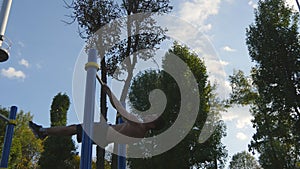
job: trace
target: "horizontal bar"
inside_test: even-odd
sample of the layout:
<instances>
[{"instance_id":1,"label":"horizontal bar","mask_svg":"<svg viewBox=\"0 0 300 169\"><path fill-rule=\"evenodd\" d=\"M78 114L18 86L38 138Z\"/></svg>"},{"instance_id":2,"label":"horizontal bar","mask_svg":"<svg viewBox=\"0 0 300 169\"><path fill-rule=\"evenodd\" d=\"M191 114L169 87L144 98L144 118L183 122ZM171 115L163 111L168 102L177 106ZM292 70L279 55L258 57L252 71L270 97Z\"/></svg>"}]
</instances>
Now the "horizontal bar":
<instances>
[{"instance_id":1,"label":"horizontal bar","mask_svg":"<svg viewBox=\"0 0 300 169\"><path fill-rule=\"evenodd\" d=\"M0 115L0 119L5 120L3 121L9 122L11 120L9 119L3 115L1 113Z\"/></svg>"}]
</instances>

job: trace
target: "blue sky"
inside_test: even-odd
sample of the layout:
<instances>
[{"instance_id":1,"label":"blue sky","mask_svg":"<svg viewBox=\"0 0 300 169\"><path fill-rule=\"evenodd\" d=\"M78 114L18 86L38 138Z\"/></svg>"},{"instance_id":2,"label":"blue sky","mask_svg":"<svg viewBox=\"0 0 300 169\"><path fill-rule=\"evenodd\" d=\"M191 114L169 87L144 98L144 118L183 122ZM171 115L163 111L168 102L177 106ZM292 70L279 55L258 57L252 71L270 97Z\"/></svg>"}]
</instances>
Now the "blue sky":
<instances>
[{"instance_id":1,"label":"blue sky","mask_svg":"<svg viewBox=\"0 0 300 169\"><path fill-rule=\"evenodd\" d=\"M60 0L39 1L35 0L27 0L25 1L13 1L12 7L6 32L6 36L13 42L10 57L8 61L0 64L0 105L3 107L9 107L15 105L26 112L31 112L34 116L34 121L49 127L50 121L49 111L53 97L59 92L67 93L72 100L72 79L74 66L77 58L85 42L78 36L77 23L69 25L61 21L70 19L65 16L72 12L64 7L64 2ZM220 74L226 79L232 74L234 69L239 69L249 72L252 64L247 52L247 48L245 44L245 33L246 29L254 20L254 9L258 0L173 0L174 8L172 14L186 21L195 26L209 37L219 57L219 62L210 64L209 73L218 73L220 66L224 71ZM227 136L223 141L229 151L230 156L242 150L246 150L253 132L252 126L250 121L251 117L247 107L236 107L223 114L223 118L227 125ZM68 116L68 124L78 123L77 115L74 111L74 106L72 103ZM229 91L228 81L220 81L222 89ZM294 4L294 0L287 0L289 4Z\"/></svg>"}]
</instances>

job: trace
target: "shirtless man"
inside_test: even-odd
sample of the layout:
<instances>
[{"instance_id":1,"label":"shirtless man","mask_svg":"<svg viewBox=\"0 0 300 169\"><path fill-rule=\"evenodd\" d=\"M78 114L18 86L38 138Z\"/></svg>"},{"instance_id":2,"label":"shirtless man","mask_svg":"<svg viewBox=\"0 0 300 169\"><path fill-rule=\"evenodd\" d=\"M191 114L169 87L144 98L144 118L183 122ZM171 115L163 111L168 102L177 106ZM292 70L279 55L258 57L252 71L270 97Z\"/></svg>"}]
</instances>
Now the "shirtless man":
<instances>
[{"instance_id":1,"label":"shirtless man","mask_svg":"<svg viewBox=\"0 0 300 169\"><path fill-rule=\"evenodd\" d=\"M94 136L93 138L97 144L100 139L101 144L107 144L113 142L115 142L116 138L116 131L126 136L136 138L144 138L146 133L150 130L161 130L164 126L164 120L160 117L155 116L157 115L150 115L145 117L142 122L134 115L127 112L116 98L109 88L105 83L101 83L103 88L105 92L109 97L111 103L114 108L125 118L125 122L120 124L114 125L109 125L105 122L99 123L94 123ZM30 121L29 126L32 131L37 138L42 139L46 138L48 136L68 136L77 135L77 141L81 143L82 131L82 124L77 124L66 126L57 126L53 127L45 128Z\"/></svg>"}]
</instances>

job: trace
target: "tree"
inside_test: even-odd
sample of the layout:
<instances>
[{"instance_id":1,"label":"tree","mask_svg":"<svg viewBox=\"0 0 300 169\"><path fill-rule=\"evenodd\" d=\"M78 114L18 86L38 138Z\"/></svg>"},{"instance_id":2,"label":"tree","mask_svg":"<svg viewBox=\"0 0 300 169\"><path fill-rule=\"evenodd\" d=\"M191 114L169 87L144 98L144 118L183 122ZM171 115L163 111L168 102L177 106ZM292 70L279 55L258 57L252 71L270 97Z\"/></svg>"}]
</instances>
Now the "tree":
<instances>
[{"instance_id":1,"label":"tree","mask_svg":"<svg viewBox=\"0 0 300 169\"><path fill-rule=\"evenodd\" d=\"M60 169L64 169L73 168L72 163L73 165L76 153L76 149L73 141L71 137L72 136L67 136L63 137L59 136L50 136L45 140L44 145L44 150L39 160L40 167L44 169L48 169L46 168L53 169L53 168ZM70 102L69 97L65 94L58 93L53 99L50 112L51 120L51 127L58 126L65 126L67 122L67 112L69 108L70 104Z\"/></svg>"},{"instance_id":2,"label":"tree","mask_svg":"<svg viewBox=\"0 0 300 169\"><path fill-rule=\"evenodd\" d=\"M286 6L284 0L265 0L259 2L258 8L255 12L255 22L247 30L247 37L246 41L248 48L249 54L255 65L252 69L251 74L251 80L246 85L242 84L248 78L238 73L231 77L232 85L234 93L241 93L240 98L235 100L241 103L251 103L251 112L254 117L252 122L256 132L253 136L248 149L253 152L256 151L260 153L259 160L262 167L266 169L276 168L289 169L296 168L296 162L300 159L299 142L300 140L297 131L297 124L299 124L300 118L299 106L300 100L299 94L300 66L300 48L298 27L299 15ZM247 85L252 82L252 89L244 91L240 89L249 89ZM237 86L245 86L240 88Z\"/></svg>"},{"instance_id":3,"label":"tree","mask_svg":"<svg viewBox=\"0 0 300 169\"><path fill-rule=\"evenodd\" d=\"M260 165L259 167L258 163L254 157L249 153L245 151L244 151L237 153L233 155L232 160L230 162L229 168L232 169L260 169Z\"/></svg>"},{"instance_id":4,"label":"tree","mask_svg":"<svg viewBox=\"0 0 300 169\"><path fill-rule=\"evenodd\" d=\"M165 56L163 67L170 66L176 69L176 65L168 65L171 63L167 60L173 58L172 53L179 57L188 65L196 79L198 85L199 93L196 94L200 99L200 105L198 115L195 124L184 139L177 145L166 152L159 155L141 159L129 159L129 164L131 168L140 169L155 168L159 169L170 168L189 168L193 167L202 168L217 168L217 160L220 168L224 167L224 163L227 153L221 142L221 138L225 136L225 127L223 121L217 120L214 122L217 127L215 131L209 139L202 144L198 142L200 131L204 124L209 113L212 113L209 101L213 101L213 88L209 83L207 79L206 68L203 61L194 53L190 52L188 48L175 43L174 45ZM130 91L129 98L131 103L134 108L143 111L148 110L151 106L148 100L149 93L154 89L161 89L165 94L167 98L167 104L163 116L166 122L165 130L172 125L176 119L180 110L180 98L185 93L181 93L175 80L167 73L163 71L159 72L152 70L150 70L138 75L133 81ZM135 148L143 149L146 153L148 149L139 145L136 147L129 147L128 152ZM186 79L182 79L189 89L193 91L189 83ZM154 136L164 131L153 132L152 130L149 136ZM186 72L181 72L186 75L189 76ZM213 115L217 117L217 113Z\"/></svg>"},{"instance_id":5,"label":"tree","mask_svg":"<svg viewBox=\"0 0 300 169\"><path fill-rule=\"evenodd\" d=\"M28 126L28 121L32 120L32 116L29 112L25 114L22 110L17 114L16 121L17 119L17 124L15 127L12 144L9 161L8 168L11 169L16 169L14 168L23 169L30 169L37 168L38 166L37 160L38 160L43 149L42 142L39 140L37 140L31 131ZM2 152L2 146L3 144L6 126L6 123L1 122L0 125L0 152ZM9 112L8 110L4 108L0 108L0 113L8 117ZM1 158L2 153L0 155L0 160Z\"/></svg>"},{"instance_id":6,"label":"tree","mask_svg":"<svg viewBox=\"0 0 300 169\"><path fill-rule=\"evenodd\" d=\"M251 25L247 32L247 43L250 56L257 64L253 70L252 78L260 96L256 102L256 106L253 110L254 118L254 125L256 126L257 132L253 137L250 147L257 150L261 153L260 159L262 167L267 168L295 168L295 164L298 159L300 154L299 149L299 143L294 130L293 130L297 120L300 120L299 104L300 100L299 94L300 50L298 27L299 16L293 13L291 9L285 6L284 1L280 0L266 1L260 2L258 10L256 12L256 20L255 25Z\"/></svg>"}]
</instances>

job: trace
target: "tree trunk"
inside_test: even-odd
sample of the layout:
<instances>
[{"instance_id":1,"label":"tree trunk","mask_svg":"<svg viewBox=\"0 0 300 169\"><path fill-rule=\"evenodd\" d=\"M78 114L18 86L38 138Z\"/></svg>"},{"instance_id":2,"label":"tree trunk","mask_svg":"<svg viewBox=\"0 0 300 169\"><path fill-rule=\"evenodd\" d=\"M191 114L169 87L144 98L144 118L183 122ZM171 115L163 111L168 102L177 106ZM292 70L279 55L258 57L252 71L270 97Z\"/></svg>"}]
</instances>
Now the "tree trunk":
<instances>
[{"instance_id":1,"label":"tree trunk","mask_svg":"<svg viewBox=\"0 0 300 169\"><path fill-rule=\"evenodd\" d=\"M217 169L218 169L217 158L215 158L214 161L214 168Z\"/></svg>"},{"instance_id":2,"label":"tree trunk","mask_svg":"<svg viewBox=\"0 0 300 169\"><path fill-rule=\"evenodd\" d=\"M101 113L104 118L102 119L100 116L100 121L101 123L105 122L106 124L107 118L107 100L106 95L103 89L101 87L101 94L100 105ZM105 150L102 148L98 146L97 145L96 153L97 157L96 166L97 169L104 169L105 161ZM104 83L107 83L107 75L106 62L104 57L101 61L101 78ZM105 139L107 138L102 138Z\"/></svg>"},{"instance_id":3,"label":"tree trunk","mask_svg":"<svg viewBox=\"0 0 300 169\"><path fill-rule=\"evenodd\" d=\"M111 161L112 161L111 164L111 169L118 169L118 156L115 154L117 154L115 151L118 149L116 148L114 148L114 152L115 152L116 153L112 154ZM114 147L118 145L116 143Z\"/></svg>"}]
</instances>

